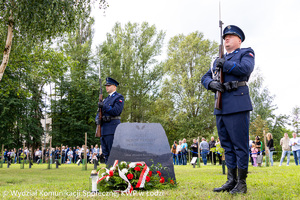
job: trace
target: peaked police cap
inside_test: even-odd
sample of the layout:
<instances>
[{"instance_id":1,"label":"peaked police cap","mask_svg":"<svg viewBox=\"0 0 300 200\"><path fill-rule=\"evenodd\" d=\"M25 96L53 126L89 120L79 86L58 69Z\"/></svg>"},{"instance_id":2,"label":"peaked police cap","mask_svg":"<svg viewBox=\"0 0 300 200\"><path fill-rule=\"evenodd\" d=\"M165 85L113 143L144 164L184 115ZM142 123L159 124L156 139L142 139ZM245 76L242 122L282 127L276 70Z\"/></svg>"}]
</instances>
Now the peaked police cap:
<instances>
[{"instance_id":1,"label":"peaked police cap","mask_svg":"<svg viewBox=\"0 0 300 200\"><path fill-rule=\"evenodd\" d=\"M223 31L223 39L225 39L225 36L228 35L234 35L238 36L241 40L242 42L245 40L245 36L243 31L238 27L234 25L228 25Z\"/></svg>"},{"instance_id":2,"label":"peaked police cap","mask_svg":"<svg viewBox=\"0 0 300 200\"><path fill-rule=\"evenodd\" d=\"M118 86L119 84L115 79L108 77L106 78L106 82L105 86L112 85Z\"/></svg>"}]
</instances>

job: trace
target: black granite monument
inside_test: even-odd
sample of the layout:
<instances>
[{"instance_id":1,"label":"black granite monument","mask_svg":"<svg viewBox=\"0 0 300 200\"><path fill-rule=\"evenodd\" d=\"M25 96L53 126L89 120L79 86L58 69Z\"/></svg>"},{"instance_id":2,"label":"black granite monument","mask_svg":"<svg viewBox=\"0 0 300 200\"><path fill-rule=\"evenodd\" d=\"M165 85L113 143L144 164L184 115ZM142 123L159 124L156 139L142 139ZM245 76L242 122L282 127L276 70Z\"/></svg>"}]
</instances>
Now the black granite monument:
<instances>
[{"instance_id":1,"label":"black granite monument","mask_svg":"<svg viewBox=\"0 0 300 200\"><path fill-rule=\"evenodd\" d=\"M107 165L112 166L115 160L130 162L144 161L148 166L155 165L159 163L164 167L166 167L166 170L161 170L162 175L166 180L169 176L175 180L175 176L171 152L167 137L163 128L160 123L122 123L118 125L115 133L113 145L110 154Z\"/></svg>"}]
</instances>

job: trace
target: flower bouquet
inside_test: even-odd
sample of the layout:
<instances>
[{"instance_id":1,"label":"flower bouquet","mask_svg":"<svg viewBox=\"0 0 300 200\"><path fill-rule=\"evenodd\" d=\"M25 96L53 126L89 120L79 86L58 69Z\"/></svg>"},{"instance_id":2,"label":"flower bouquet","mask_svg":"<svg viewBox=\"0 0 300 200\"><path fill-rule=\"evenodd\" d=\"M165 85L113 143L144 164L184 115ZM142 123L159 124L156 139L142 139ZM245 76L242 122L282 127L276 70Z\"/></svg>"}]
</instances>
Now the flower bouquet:
<instances>
[{"instance_id":1,"label":"flower bouquet","mask_svg":"<svg viewBox=\"0 0 300 200\"><path fill-rule=\"evenodd\" d=\"M130 193L135 189L141 189L145 190L156 189L163 189L168 188L175 187L174 179L173 181L170 177L166 180L161 174L162 173L158 170L162 168L160 164L155 165L147 166L145 162L132 162L130 163L123 161L119 163L117 159L113 166L109 169L103 168L98 171L98 180L97 182L99 191L109 191L114 190L115 192Z\"/></svg>"}]
</instances>

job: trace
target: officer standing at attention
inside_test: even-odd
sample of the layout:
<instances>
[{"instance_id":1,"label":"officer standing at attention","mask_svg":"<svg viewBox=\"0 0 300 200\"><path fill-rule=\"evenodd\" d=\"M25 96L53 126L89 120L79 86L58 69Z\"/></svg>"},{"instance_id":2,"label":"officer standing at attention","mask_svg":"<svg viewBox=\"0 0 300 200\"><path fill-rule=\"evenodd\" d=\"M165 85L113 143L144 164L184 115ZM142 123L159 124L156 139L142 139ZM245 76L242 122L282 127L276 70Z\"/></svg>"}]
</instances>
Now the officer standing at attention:
<instances>
[{"instance_id":1,"label":"officer standing at attention","mask_svg":"<svg viewBox=\"0 0 300 200\"><path fill-rule=\"evenodd\" d=\"M245 36L242 30L238 27L233 25L228 25L223 31L224 46L227 53L221 58L217 58L214 62L212 68L202 77L201 81L205 88L214 92L219 91L222 93L222 109L214 109L214 115L216 115L216 122L219 136L222 146L225 150L225 155L228 171L227 178L227 182L219 188L214 188L214 192L228 191L232 194L239 193L246 193L247 191L246 179L248 170L249 154L249 128L250 112L253 108L251 102L247 82L254 68L254 51L250 48L240 48L241 44L245 39ZM214 79L214 74L217 68L223 71L224 79L224 85Z\"/></svg>"},{"instance_id":2,"label":"officer standing at attention","mask_svg":"<svg viewBox=\"0 0 300 200\"><path fill-rule=\"evenodd\" d=\"M96 124L101 123L101 139L100 137L101 142L102 152L105 158L105 163L107 163L108 159L112 146L114 138L114 134L117 127L121 122L120 121L121 117L120 116L122 112L124 105L124 97L120 94L116 92L117 86L120 84L115 80L113 78L107 77L105 87L106 85L106 90L109 95L103 101L98 103L99 108L102 108L103 115L102 117L102 121L103 122L98 122L98 115L97 113L96 120Z\"/></svg>"}]
</instances>

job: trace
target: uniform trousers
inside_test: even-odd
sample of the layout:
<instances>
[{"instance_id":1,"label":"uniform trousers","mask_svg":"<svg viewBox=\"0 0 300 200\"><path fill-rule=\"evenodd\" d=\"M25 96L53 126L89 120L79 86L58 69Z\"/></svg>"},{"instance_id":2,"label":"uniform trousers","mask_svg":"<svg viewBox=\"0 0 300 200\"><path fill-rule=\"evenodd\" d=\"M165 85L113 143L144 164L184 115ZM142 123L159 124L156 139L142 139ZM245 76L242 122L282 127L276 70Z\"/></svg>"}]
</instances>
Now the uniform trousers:
<instances>
[{"instance_id":1,"label":"uniform trousers","mask_svg":"<svg viewBox=\"0 0 300 200\"><path fill-rule=\"evenodd\" d=\"M109 134L111 135L105 135L101 136L101 142L102 152L105 158L105 164L107 163L108 159L112 146L114 138L114 134Z\"/></svg>"},{"instance_id":2,"label":"uniform trousers","mask_svg":"<svg viewBox=\"0 0 300 200\"><path fill-rule=\"evenodd\" d=\"M225 155L226 163L227 167L233 169L238 167L240 169L248 169L249 155L249 126L250 114L249 110L244 112L240 112L231 114L223 115L216 115L216 120L218 132L222 148L226 149L225 150Z\"/></svg>"}]
</instances>

